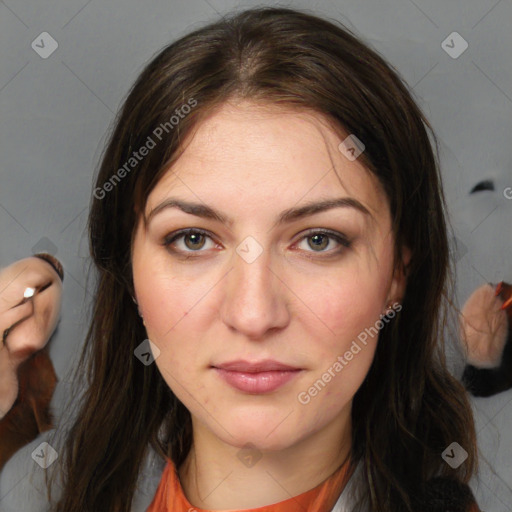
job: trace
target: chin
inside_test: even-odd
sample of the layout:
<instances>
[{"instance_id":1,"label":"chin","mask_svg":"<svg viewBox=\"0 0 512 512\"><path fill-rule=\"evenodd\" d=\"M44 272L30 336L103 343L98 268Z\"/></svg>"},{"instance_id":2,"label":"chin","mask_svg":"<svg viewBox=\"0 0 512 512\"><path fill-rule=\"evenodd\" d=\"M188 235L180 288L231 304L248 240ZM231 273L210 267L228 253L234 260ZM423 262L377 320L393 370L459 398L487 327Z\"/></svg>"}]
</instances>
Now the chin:
<instances>
[{"instance_id":1,"label":"chin","mask_svg":"<svg viewBox=\"0 0 512 512\"><path fill-rule=\"evenodd\" d=\"M225 442L233 446L242 448L249 443L258 449L264 451L274 451L286 449L300 439L302 433L294 429L296 425L291 419L291 415L287 417L288 410L286 414L273 414L268 416L264 415L258 421L253 418L248 418L245 422L239 417L234 421L224 425L227 431L233 435L231 436L224 431L220 432L216 429L216 433Z\"/></svg>"},{"instance_id":2,"label":"chin","mask_svg":"<svg viewBox=\"0 0 512 512\"><path fill-rule=\"evenodd\" d=\"M280 434L282 435L267 434L269 429L265 428L266 429L259 429L259 432L254 433L250 431L244 432L239 431L234 439L228 436L228 438L223 440L232 446L241 449L249 449L262 451L280 451L289 448L294 442L294 437L285 431Z\"/></svg>"}]
</instances>

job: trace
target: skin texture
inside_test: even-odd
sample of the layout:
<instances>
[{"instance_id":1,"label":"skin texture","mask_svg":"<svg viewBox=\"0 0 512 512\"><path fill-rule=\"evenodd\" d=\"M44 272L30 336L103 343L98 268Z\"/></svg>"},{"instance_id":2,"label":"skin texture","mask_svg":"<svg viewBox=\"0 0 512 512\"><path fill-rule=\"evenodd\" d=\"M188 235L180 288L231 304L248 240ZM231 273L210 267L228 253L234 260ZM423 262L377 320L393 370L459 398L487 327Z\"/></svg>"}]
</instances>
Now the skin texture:
<instances>
[{"instance_id":1,"label":"skin texture","mask_svg":"<svg viewBox=\"0 0 512 512\"><path fill-rule=\"evenodd\" d=\"M504 302L495 292L495 285L485 284L475 290L467 300L461 312L460 323L461 337L467 345L467 363L482 368L494 368L499 366L508 334L508 325L507 312L502 309Z\"/></svg>"},{"instance_id":2,"label":"skin texture","mask_svg":"<svg viewBox=\"0 0 512 512\"><path fill-rule=\"evenodd\" d=\"M14 403L18 394L18 367L35 352L45 347L58 322L60 310L62 291L62 282L57 272L49 263L37 257L30 257L17 261L0 271L0 337L6 329L10 328L5 345L0 341L0 419L4 417ZM27 288L35 289L34 295L30 298L24 298L24 293Z\"/></svg>"},{"instance_id":3,"label":"skin texture","mask_svg":"<svg viewBox=\"0 0 512 512\"><path fill-rule=\"evenodd\" d=\"M337 148L342 140L321 115L240 102L228 103L200 124L194 135L185 142L186 151L149 194L145 215L170 196L210 205L233 219L233 226L167 208L156 214L145 228L141 219L137 226L132 249L133 276L136 296L149 338L161 351L155 362L165 381L192 414L194 446L178 473L190 504L202 508L236 509L256 507L284 500L317 486L337 469L350 451L350 415L352 400L370 368L376 345L376 336L305 406L298 401L297 394L308 390L349 348L362 330L374 326L389 304L402 299L406 282L402 271L393 275L393 238L388 200L378 182L357 160L349 161ZM251 394L236 390L220 379L212 365L239 359L254 361L270 358L303 370L291 381L271 393ZM274 223L281 211L326 198L355 197L369 210L373 218L353 208L336 208L278 226ZM235 251L249 235L262 247L262 253L249 264ZM182 228L203 228L211 237L181 237L168 247L163 246L166 236ZM330 229L344 235L353 242L347 249L330 237L314 244L313 235L321 229ZM261 459L251 467L246 467L237 456L247 442ZM171 249L198 256L187 260ZM404 263L409 262L410 252L404 248Z\"/></svg>"}]
</instances>

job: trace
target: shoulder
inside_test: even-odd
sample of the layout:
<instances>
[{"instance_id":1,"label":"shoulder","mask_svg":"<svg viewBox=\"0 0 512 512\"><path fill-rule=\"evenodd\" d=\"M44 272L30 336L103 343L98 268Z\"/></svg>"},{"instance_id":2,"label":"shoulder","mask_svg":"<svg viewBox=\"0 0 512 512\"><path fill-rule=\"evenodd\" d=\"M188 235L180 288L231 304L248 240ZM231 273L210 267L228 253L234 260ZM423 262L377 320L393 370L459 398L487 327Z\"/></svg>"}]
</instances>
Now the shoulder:
<instances>
[{"instance_id":1,"label":"shoulder","mask_svg":"<svg viewBox=\"0 0 512 512\"><path fill-rule=\"evenodd\" d=\"M482 512L478 506L471 489L469 486L448 478L437 477L429 481L428 490L425 497L427 510L464 510L467 512ZM362 464L360 461L352 476L343 490L338 500L330 512L369 512L368 494L365 490L365 486L363 480L363 469Z\"/></svg>"},{"instance_id":2,"label":"shoulder","mask_svg":"<svg viewBox=\"0 0 512 512\"><path fill-rule=\"evenodd\" d=\"M363 466L362 462L359 462L349 480L343 490L338 500L334 506L331 512L367 512L369 509L365 499L366 495L363 491L362 480L363 480L362 476Z\"/></svg>"},{"instance_id":3,"label":"shoulder","mask_svg":"<svg viewBox=\"0 0 512 512\"><path fill-rule=\"evenodd\" d=\"M43 453L47 445L40 446L44 443L50 443L53 430L42 433L34 440L17 451L7 462L0 473L0 512L47 512L49 504L47 498L45 478L45 466Z\"/></svg>"},{"instance_id":4,"label":"shoulder","mask_svg":"<svg viewBox=\"0 0 512 512\"><path fill-rule=\"evenodd\" d=\"M145 512L153 500L166 466L166 461L163 459L150 447L148 450L148 454L140 473L136 491L132 503L132 512Z\"/></svg>"},{"instance_id":5,"label":"shoulder","mask_svg":"<svg viewBox=\"0 0 512 512\"><path fill-rule=\"evenodd\" d=\"M6 464L0 473L0 512L47 512L50 508L46 488L45 474L47 470L44 463L37 463L45 460L44 454L50 452L46 442L51 446L56 434L55 429L41 433L35 440L20 449ZM145 512L152 500L157 489L166 462L150 447L140 473L137 487L132 504L132 512ZM59 496L58 489L52 488L52 500L57 500ZM57 459L54 463L58 463L58 453L56 452ZM52 461L48 454L46 460Z\"/></svg>"}]
</instances>

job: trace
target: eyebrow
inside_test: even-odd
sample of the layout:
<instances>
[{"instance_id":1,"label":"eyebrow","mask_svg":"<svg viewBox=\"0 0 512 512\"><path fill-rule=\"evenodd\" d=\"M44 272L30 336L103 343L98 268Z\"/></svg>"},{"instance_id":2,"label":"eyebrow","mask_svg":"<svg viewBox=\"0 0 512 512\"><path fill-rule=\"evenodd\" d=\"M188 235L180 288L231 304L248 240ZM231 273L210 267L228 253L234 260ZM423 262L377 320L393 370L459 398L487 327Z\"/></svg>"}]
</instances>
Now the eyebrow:
<instances>
[{"instance_id":1,"label":"eyebrow","mask_svg":"<svg viewBox=\"0 0 512 512\"><path fill-rule=\"evenodd\" d=\"M276 225L280 225L292 222L302 218L335 208L353 208L360 212L373 218L369 210L360 202L356 199L351 197L341 197L311 202L300 207L296 207L285 210L277 217ZM175 198L168 198L153 209L149 214L147 220L147 224L156 215L162 211L169 208L177 208L186 213L200 217L219 221L230 226L234 223L233 219L219 211L205 204L192 202L187 201Z\"/></svg>"}]
</instances>

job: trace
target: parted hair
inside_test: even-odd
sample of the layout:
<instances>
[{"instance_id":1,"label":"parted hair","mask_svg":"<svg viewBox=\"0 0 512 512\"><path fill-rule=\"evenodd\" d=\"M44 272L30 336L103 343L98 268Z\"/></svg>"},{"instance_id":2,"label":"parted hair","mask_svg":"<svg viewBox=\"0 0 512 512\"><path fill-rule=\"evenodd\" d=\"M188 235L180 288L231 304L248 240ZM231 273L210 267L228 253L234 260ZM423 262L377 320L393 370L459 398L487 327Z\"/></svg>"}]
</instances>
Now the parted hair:
<instances>
[{"instance_id":1,"label":"parted hair","mask_svg":"<svg viewBox=\"0 0 512 512\"><path fill-rule=\"evenodd\" d=\"M151 190L183 150L182 139L216 108L233 99L245 99L270 105L312 110L327 117L341 134L355 134L366 146L358 160L380 181L389 202L395 243L395 265L398 269L403 244L410 248L413 255L406 269L407 283L400 313L380 330L374 361L353 401L351 464L362 464L362 481L371 511L394 512L421 510L428 480L442 475L467 484L477 467L474 420L465 390L447 369L444 353L445 326L453 309L454 272L449 249L449 223L439 167L438 144L433 130L399 73L374 50L340 22L287 8L269 7L233 12L166 45L144 68L129 91L109 133L96 176L87 226L95 283L89 326L76 373L77 388L67 425L63 419L59 428L64 434L57 468L62 486L54 510L58 512L130 511L140 472L150 447L179 467L188 454L192 442L191 414L174 395L154 365L144 366L134 355L135 348L147 337L134 301L131 250L135 228ZM442 460L441 453L456 440L469 454L464 463L454 470ZM135 151L147 142L150 136L157 144L131 168L125 166ZM186 112L175 125L169 122L172 116Z\"/></svg>"}]
</instances>

